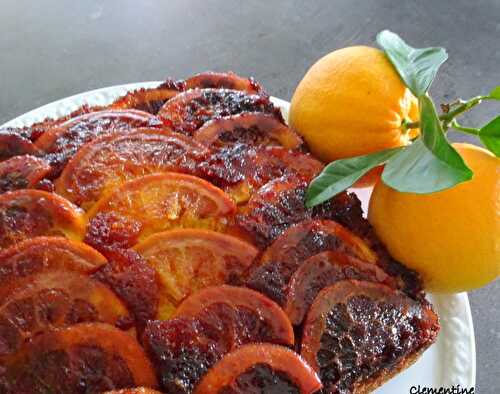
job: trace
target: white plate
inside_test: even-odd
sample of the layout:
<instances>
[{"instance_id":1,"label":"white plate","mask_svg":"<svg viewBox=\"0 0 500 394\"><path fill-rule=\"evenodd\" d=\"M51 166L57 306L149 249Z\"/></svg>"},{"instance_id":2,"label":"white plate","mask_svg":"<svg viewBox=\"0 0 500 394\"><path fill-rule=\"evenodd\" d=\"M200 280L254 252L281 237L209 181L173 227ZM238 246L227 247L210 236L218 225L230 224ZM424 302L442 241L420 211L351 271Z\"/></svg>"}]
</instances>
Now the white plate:
<instances>
[{"instance_id":1,"label":"white plate","mask_svg":"<svg viewBox=\"0 0 500 394\"><path fill-rule=\"evenodd\" d=\"M462 387L471 387L475 385L476 365L474 331L467 293L452 295L430 295L429 298L440 317L441 329L437 342L427 350L421 358L411 367L377 390L377 394L398 393L409 393L412 386L430 387L437 388L454 386L458 384ZM109 87L80 94L57 101L24 114L3 125L14 127L28 125L42 120L48 117L59 117L67 114L84 104L95 105L105 105L129 91L141 87L150 87L157 86L160 82L147 82ZM355 191L362 201L365 212L370 193L370 189L360 189ZM286 119L288 114L289 102L273 98L274 103L281 108Z\"/></svg>"}]
</instances>

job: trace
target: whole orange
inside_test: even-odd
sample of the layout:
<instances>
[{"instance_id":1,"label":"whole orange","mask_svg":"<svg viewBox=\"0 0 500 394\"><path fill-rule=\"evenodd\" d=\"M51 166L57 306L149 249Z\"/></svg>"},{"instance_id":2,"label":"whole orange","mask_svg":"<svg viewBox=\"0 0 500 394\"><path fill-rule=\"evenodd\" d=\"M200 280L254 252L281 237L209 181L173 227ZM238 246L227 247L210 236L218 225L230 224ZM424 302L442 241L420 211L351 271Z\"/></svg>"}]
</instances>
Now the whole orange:
<instances>
[{"instance_id":1,"label":"whole orange","mask_svg":"<svg viewBox=\"0 0 500 394\"><path fill-rule=\"evenodd\" d=\"M430 194L401 193L387 186L381 181L376 184L370 202L368 217L376 232L393 256L404 264L420 273L428 290L438 292L449 292L466 291L485 285L500 275L500 160L484 149L468 144L453 144L474 173L473 179L446 190Z\"/></svg>"},{"instance_id":2,"label":"whole orange","mask_svg":"<svg viewBox=\"0 0 500 394\"><path fill-rule=\"evenodd\" d=\"M297 87L292 99L289 115L289 123L306 141L314 155L325 162L329 162L338 159L362 155L407 144L410 138L418 134L418 130L414 129L407 133L402 126L403 122L418 120L418 101L406 87L394 68L383 52L374 48L363 46L355 46L337 50L323 57L310 68Z\"/></svg>"}]
</instances>

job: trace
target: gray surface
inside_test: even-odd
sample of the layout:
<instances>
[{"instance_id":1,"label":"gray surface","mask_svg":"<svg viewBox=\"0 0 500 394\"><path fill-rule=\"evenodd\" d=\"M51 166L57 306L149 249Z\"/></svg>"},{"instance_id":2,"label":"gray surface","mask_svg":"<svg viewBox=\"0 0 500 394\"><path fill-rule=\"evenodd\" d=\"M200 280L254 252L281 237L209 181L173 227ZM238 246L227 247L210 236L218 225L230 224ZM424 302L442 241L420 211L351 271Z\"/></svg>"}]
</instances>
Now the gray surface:
<instances>
[{"instance_id":1,"label":"gray surface","mask_svg":"<svg viewBox=\"0 0 500 394\"><path fill-rule=\"evenodd\" d=\"M63 97L96 88L130 82L162 79L167 76L182 77L204 70L233 70L244 75L253 75L275 96L289 100L297 83L314 60L333 49L353 44L372 44L376 33L385 28L393 29L415 46L440 45L449 49L450 57L433 88L437 101L450 100L460 96L464 98L484 92L500 83L500 0L478 1L459 0L439 1L402 1L397 0L365 1L340 0L332 1L164 1L44 1L2 0L0 18L0 124L31 109ZM477 393L498 393L500 389L500 282L470 294L477 341ZM499 106L484 105L468 119L479 124L499 113Z\"/></svg>"}]
</instances>

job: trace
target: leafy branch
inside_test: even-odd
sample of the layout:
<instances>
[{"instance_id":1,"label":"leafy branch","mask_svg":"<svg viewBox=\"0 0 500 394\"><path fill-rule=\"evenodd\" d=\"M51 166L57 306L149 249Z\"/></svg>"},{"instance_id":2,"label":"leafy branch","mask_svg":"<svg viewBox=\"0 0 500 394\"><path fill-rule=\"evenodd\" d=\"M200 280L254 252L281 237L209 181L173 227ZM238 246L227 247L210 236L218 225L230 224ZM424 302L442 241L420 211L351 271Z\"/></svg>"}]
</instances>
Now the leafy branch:
<instances>
[{"instance_id":1,"label":"leafy branch","mask_svg":"<svg viewBox=\"0 0 500 394\"><path fill-rule=\"evenodd\" d=\"M467 100L457 100L453 103L441 106L443 113L438 116L434 103L427 92L441 65L447 60L448 56L445 49L436 47L418 49L410 47L396 34L386 30L378 34L377 41L406 85L419 100L420 120L413 122L404 120L401 125L402 134L412 128L420 128L421 136L413 140L411 144L402 147L389 149L366 155L337 160L326 166L320 175L310 183L306 196L306 205L310 207L320 204L351 186L370 170L380 165L385 165L382 175L382 181L398 191L423 194L435 192L449 188L471 179L473 174L461 157L447 139L446 133L450 128L479 138L485 147L500 158L500 115L480 128L463 126L456 119L485 100L500 100L500 85L493 89L489 94L477 96Z\"/></svg>"}]
</instances>

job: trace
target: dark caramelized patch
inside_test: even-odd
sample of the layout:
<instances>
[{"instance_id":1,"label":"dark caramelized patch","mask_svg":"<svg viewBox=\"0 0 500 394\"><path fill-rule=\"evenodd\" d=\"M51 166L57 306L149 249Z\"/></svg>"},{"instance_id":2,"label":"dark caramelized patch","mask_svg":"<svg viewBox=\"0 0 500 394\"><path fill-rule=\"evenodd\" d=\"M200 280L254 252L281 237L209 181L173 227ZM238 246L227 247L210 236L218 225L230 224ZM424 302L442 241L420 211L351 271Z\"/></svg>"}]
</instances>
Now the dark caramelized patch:
<instances>
[{"instance_id":1,"label":"dark caramelized patch","mask_svg":"<svg viewBox=\"0 0 500 394\"><path fill-rule=\"evenodd\" d=\"M18 156L13 157L0 163L0 193L21 189L36 188L41 180L48 174L51 168L45 160L29 155Z\"/></svg>"},{"instance_id":2,"label":"dark caramelized patch","mask_svg":"<svg viewBox=\"0 0 500 394\"><path fill-rule=\"evenodd\" d=\"M152 115L145 112L133 110L113 110L111 111L101 111L85 114L53 127L42 135L36 142L37 147L46 153L44 156L50 163L53 168L53 177L57 177L60 174L68 160L73 156L82 145L94 139L99 136L107 135L119 132L122 133L141 127L160 127L160 123L158 119Z\"/></svg>"},{"instance_id":3,"label":"dark caramelized patch","mask_svg":"<svg viewBox=\"0 0 500 394\"><path fill-rule=\"evenodd\" d=\"M282 333L276 332L269 322L264 319L255 311L249 308L243 306L235 307L225 303L216 303L209 306L197 315L197 319L206 325L213 327L219 327L220 331L225 333L225 337L220 339L224 341L224 347L229 350L233 350L242 345L255 342L259 342L280 343L285 342L285 338L280 338Z\"/></svg>"},{"instance_id":4,"label":"dark caramelized patch","mask_svg":"<svg viewBox=\"0 0 500 394\"><path fill-rule=\"evenodd\" d=\"M318 371L326 393L350 393L356 384L369 385L375 381L382 382L403 363L409 363L435 340L439 327L437 317L427 305L416 302L402 294L382 285L356 281L341 281L321 292L315 301L305 323L301 354Z\"/></svg>"},{"instance_id":5,"label":"dark caramelized patch","mask_svg":"<svg viewBox=\"0 0 500 394\"><path fill-rule=\"evenodd\" d=\"M269 365L261 363L253 366L237 377L231 385L221 388L218 392L218 394L240 394L255 393L278 394L301 394L300 389L292 382L287 374L283 372L274 370Z\"/></svg>"},{"instance_id":6,"label":"dark caramelized patch","mask_svg":"<svg viewBox=\"0 0 500 394\"><path fill-rule=\"evenodd\" d=\"M140 223L131 218L116 214L112 211L97 214L88 224L84 242L103 253L110 251L127 249L136 244L142 227Z\"/></svg>"},{"instance_id":7,"label":"dark caramelized patch","mask_svg":"<svg viewBox=\"0 0 500 394\"><path fill-rule=\"evenodd\" d=\"M227 351L217 338L221 332L205 326L195 318L178 318L166 321L150 321L147 325L143 337L143 341L146 351L152 360L160 380L161 386L170 393L176 394L191 393L201 378L222 356Z\"/></svg>"},{"instance_id":8,"label":"dark caramelized patch","mask_svg":"<svg viewBox=\"0 0 500 394\"><path fill-rule=\"evenodd\" d=\"M134 250L112 250L108 249L103 252L110 261L94 274L94 277L107 284L124 302L130 311L134 316L138 328L142 328L147 320L154 318L157 314L159 289L156 277L156 273Z\"/></svg>"},{"instance_id":9,"label":"dark caramelized patch","mask_svg":"<svg viewBox=\"0 0 500 394\"><path fill-rule=\"evenodd\" d=\"M205 123L210 120L215 118L233 115L245 112L260 112L272 114L281 119L280 111L271 102L267 96L251 95L241 91L225 89L193 89L178 95L166 103L158 113L159 117L163 120L166 125L170 127L175 131L180 132L187 135L191 135Z\"/></svg>"},{"instance_id":10,"label":"dark caramelized patch","mask_svg":"<svg viewBox=\"0 0 500 394\"><path fill-rule=\"evenodd\" d=\"M252 78L248 78L242 77L232 72L221 73L219 72L205 72L196 75L186 80L185 83L186 89L192 89L197 88L201 89L212 88L221 88L245 91L250 94L263 93L263 90L259 83Z\"/></svg>"},{"instance_id":11,"label":"dark caramelized patch","mask_svg":"<svg viewBox=\"0 0 500 394\"><path fill-rule=\"evenodd\" d=\"M124 360L120 356L106 354L99 347L80 345L69 349L65 352L58 350L46 352L22 366L21 372L14 379L7 375L6 379L13 379L4 385L0 382L0 388L4 389L6 394L23 393L51 393L71 394L78 392L97 393L107 390L134 385L134 380Z\"/></svg>"}]
</instances>

